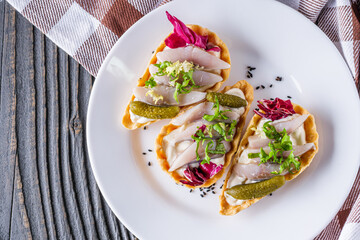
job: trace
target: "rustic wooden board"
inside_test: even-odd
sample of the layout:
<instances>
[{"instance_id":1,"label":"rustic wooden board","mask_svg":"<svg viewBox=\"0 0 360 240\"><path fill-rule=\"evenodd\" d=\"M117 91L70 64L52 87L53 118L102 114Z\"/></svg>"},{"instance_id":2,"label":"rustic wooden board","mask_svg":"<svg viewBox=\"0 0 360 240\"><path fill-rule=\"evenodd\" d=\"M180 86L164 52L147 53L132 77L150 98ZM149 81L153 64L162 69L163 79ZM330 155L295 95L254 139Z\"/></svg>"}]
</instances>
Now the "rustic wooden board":
<instances>
[{"instance_id":1,"label":"rustic wooden board","mask_svg":"<svg viewBox=\"0 0 360 240\"><path fill-rule=\"evenodd\" d=\"M86 118L88 103L94 79L86 70L53 43L4 1L0 1L0 159L0 239L136 239L118 220L103 199L93 176L87 152L86 139Z\"/></svg>"}]
</instances>

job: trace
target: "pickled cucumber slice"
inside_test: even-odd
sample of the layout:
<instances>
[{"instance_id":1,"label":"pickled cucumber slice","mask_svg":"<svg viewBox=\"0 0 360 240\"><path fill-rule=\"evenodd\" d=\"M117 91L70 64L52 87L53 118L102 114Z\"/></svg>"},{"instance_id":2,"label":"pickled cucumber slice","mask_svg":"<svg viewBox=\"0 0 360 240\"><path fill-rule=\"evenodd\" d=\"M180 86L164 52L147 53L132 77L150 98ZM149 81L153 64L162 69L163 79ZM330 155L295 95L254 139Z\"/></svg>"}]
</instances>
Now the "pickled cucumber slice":
<instances>
[{"instance_id":1,"label":"pickled cucumber slice","mask_svg":"<svg viewBox=\"0 0 360 240\"><path fill-rule=\"evenodd\" d=\"M283 176L276 176L272 178L267 180L255 183L248 184L244 184L236 185L226 190L225 192L236 199L243 200L248 200L257 198L265 196L273 192L285 184L285 177Z\"/></svg>"},{"instance_id":2,"label":"pickled cucumber slice","mask_svg":"<svg viewBox=\"0 0 360 240\"><path fill-rule=\"evenodd\" d=\"M130 104L130 109L134 114L151 119L163 119L172 118L176 116L179 113L180 109L178 106L156 106L150 105L140 101L132 101Z\"/></svg>"},{"instance_id":3,"label":"pickled cucumber slice","mask_svg":"<svg viewBox=\"0 0 360 240\"><path fill-rule=\"evenodd\" d=\"M211 102L216 102L216 96L218 100L220 105L230 107L236 108L245 107L247 104L246 100L243 99L243 98L233 95L221 93L212 92L208 92L206 96L206 99Z\"/></svg>"}]
</instances>

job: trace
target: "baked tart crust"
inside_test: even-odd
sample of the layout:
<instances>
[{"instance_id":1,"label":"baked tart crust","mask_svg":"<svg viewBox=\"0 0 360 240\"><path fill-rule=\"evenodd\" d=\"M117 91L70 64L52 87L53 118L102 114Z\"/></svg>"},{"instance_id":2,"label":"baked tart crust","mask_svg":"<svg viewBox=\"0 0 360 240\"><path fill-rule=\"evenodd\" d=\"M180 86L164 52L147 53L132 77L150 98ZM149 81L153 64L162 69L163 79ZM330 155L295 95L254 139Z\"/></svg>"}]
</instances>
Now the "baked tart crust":
<instances>
[{"instance_id":1,"label":"baked tart crust","mask_svg":"<svg viewBox=\"0 0 360 240\"><path fill-rule=\"evenodd\" d=\"M305 114L309 114L309 116L304 123L304 127L306 135L306 143L314 143L315 149L310 150L302 155L300 161L301 163L299 171L293 174L289 173L285 175L286 182L295 178L305 170L309 166L315 155L318 151L318 134L316 130L315 120L313 115L312 115L305 109L299 105L292 103L293 106L296 113L303 115ZM237 163L234 159L227 174L221 194L219 197L220 201L220 209L219 213L223 215L233 215L246 208L247 208L258 201L264 197L244 201L241 205L235 206L230 205L226 200L225 196L225 192L227 184L232 172L233 167ZM254 131L262 118L259 115L255 114L251 120L247 128L241 141L239 146L239 150L236 155L236 159L240 156L243 150L247 147L248 143L248 137L254 135Z\"/></svg>"},{"instance_id":2,"label":"baked tart crust","mask_svg":"<svg viewBox=\"0 0 360 240\"><path fill-rule=\"evenodd\" d=\"M226 169L230 164L232 159L238 148L242 131L246 120L246 117L249 111L251 104L253 100L253 88L246 80L241 80L234 85L225 87L220 93L224 93L229 90L233 88L238 88L243 91L245 98L247 102L244 113L240 117L238 123L236 127L236 133L234 139L231 143L231 150L225 154L225 161L222 170L217 173L203 184L198 186L194 186L184 185L189 188L193 189L201 187L207 187L211 185L221 178L224 173ZM168 163L164 148L163 147L163 138L171 132L179 127L181 127L170 124L163 127L160 133L156 139L155 146L155 150L158 158L158 162L162 169L170 175L174 179L176 183L181 184L180 180L187 180L186 178L180 175L176 171L170 172L168 171L170 167ZM185 110L180 113L181 115Z\"/></svg>"},{"instance_id":3,"label":"baked tart crust","mask_svg":"<svg viewBox=\"0 0 360 240\"><path fill-rule=\"evenodd\" d=\"M217 45L221 50L220 59L230 64L231 64L230 55L229 51L225 43L213 32L206 28L204 28L198 25L185 25L196 33L203 36L208 36L208 41L213 44ZM125 111L122 121L123 126L131 130L139 128L150 124L160 120L155 120L144 123L135 123L131 121L130 114L130 102L134 100L136 96L132 95L131 99ZM155 51L151 59L145 72L142 77L138 81L138 86L145 86L145 82L151 77L149 70L149 66L156 63L157 59L156 54L159 52L163 51L166 46L164 41L162 41ZM213 86L204 92L210 92L217 91L228 78L229 76L231 67L227 69L222 69L220 74L223 79L222 81L217 83ZM185 106L180 108L183 109L187 108L190 106Z\"/></svg>"}]
</instances>

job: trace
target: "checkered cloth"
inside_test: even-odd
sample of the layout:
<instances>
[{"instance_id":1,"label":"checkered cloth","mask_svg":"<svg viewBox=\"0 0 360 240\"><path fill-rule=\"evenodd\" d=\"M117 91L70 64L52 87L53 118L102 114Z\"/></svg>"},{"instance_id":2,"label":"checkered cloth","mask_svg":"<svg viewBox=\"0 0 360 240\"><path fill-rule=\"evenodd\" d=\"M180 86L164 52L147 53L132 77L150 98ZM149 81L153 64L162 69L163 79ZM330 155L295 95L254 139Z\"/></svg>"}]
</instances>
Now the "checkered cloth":
<instances>
[{"instance_id":1,"label":"checkered cloth","mask_svg":"<svg viewBox=\"0 0 360 240\"><path fill-rule=\"evenodd\" d=\"M7 0L15 8L59 46L86 68L95 77L107 54L118 39L129 27L147 13L171 0L51 0ZM360 5L360 0L353 1L347 0L277 0L297 10L319 26L334 43L345 59L353 75L356 86L359 90L360 31L359 15ZM360 172L359 172L349 195L345 202L337 214L327 227L315 239L360 239Z\"/></svg>"}]
</instances>

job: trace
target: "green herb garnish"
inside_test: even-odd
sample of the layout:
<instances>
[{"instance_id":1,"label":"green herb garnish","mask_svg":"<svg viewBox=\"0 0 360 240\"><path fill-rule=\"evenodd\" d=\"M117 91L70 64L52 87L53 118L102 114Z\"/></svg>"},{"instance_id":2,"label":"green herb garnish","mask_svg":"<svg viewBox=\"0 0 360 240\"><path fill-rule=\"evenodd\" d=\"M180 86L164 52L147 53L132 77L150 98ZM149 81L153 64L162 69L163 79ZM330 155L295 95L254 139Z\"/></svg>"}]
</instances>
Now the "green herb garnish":
<instances>
[{"instance_id":1,"label":"green herb garnish","mask_svg":"<svg viewBox=\"0 0 360 240\"><path fill-rule=\"evenodd\" d=\"M150 88L156 87L154 86L157 86L157 84L155 80L154 81L154 77L150 77L149 80L148 79L145 83L145 87L147 88L151 87Z\"/></svg>"},{"instance_id":2,"label":"green herb garnish","mask_svg":"<svg viewBox=\"0 0 360 240\"><path fill-rule=\"evenodd\" d=\"M179 61L173 63L169 61L165 61L154 65L158 68L158 72L155 73L156 76L162 76L166 75L169 77L170 85L176 88L173 96L175 100L179 103L178 96L180 94L184 94L189 93L195 88L201 87L195 84L193 77L193 72L197 69L201 69L200 67L196 66L192 63L185 61L180 63ZM145 86L149 86L153 87L156 86L156 81L155 83L153 76L145 83ZM182 81L177 81L182 78Z\"/></svg>"},{"instance_id":3,"label":"green herb garnish","mask_svg":"<svg viewBox=\"0 0 360 240\"><path fill-rule=\"evenodd\" d=\"M209 115L205 114L203 117L203 119L210 122L216 120L226 120L229 118L223 113L228 112L232 110L228 109L224 111L220 110L220 105L217 96L215 96L215 102L212 109L215 109L214 114L215 115Z\"/></svg>"},{"instance_id":4,"label":"green herb garnish","mask_svg":"<svg viewBox=\"0 0 360 240\"><path fill-rule=\"evenodd\" d=\"M290 139L290 136L286 133L286 129L280 132L277 132L275 126L270 125L270 121L264 123L263 128L264 133L269 139L273 139L274 141L269 143L270 150L269 155L261 148L259 153L249 153L248 156L250 158L260 158L260 162L259 165L266 162L270 161L274 163L280 164L279 172L275 171L270 173L275 174L281 174L285 170L289 171L292 175L292 170L294 169L299 172L301 163L299 162L300 156L294 156L292 143ZM292 151L287 158L283 157L283 151Z\"/></svg>"},{"instance_id":5,"label":"green herb garnish","mask_svg":"<svg viewBox=\"0 0 360 240\"><path fill-rule=\"evenodd\" d=\"M209 163L211 159L210 156L212 154L225 154L226 152L225 147L222 141L232 141L235 134L235 129L238 122L234 119L231 123L217 122L213 124L209 124L204 127L199 128L196 133L191 137L197 143L196 152L197 160L200 160L200 155L198 154L199 144L205 144L205 141L207 141L205 148L205 157L200 164ZM214 115L204 115L203 119L210 122L216 120L226 120L229 118L223 114L231 110L220 111L219 106L219 102L216 97L213 109L215 108ZM215 140L214 131L219 135Z\"/></svg>"}]
</instances>

